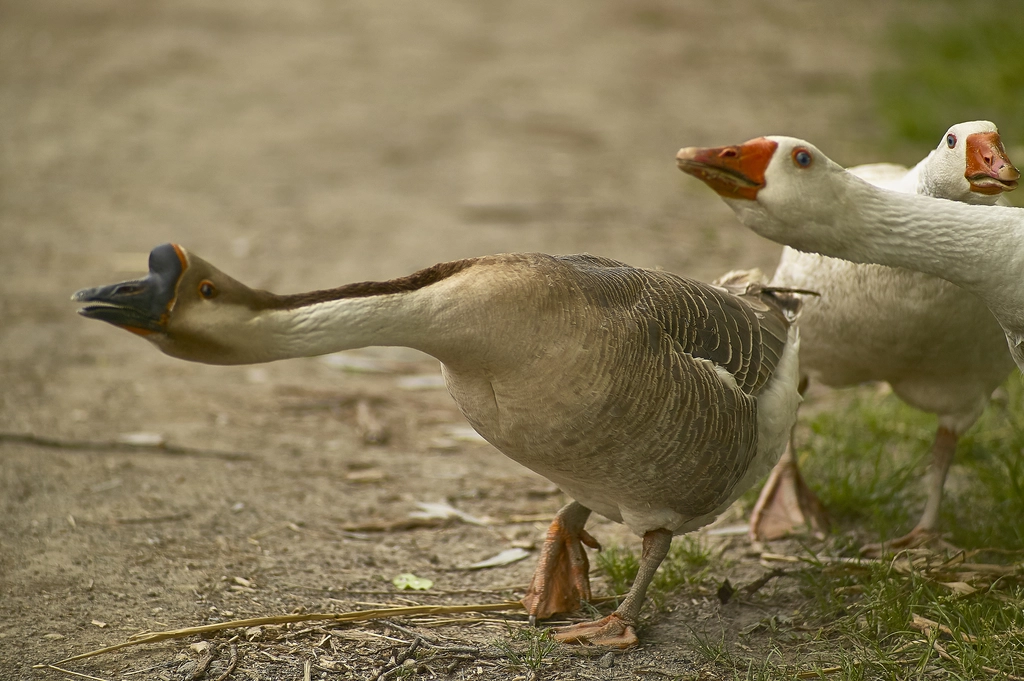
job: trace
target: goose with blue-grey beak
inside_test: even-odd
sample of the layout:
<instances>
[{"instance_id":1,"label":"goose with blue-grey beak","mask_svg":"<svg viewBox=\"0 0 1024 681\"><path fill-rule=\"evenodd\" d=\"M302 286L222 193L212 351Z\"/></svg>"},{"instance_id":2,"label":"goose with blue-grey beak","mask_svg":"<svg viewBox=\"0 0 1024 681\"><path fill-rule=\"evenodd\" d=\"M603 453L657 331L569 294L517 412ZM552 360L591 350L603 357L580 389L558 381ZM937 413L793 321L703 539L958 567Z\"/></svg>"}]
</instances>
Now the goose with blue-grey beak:
<instances>
[{"instance_id":1,"label":"goose with blue-grey beak","mask_svg":"<svg viewBox=\"0 0 1024 681\"><path fill-rule=\"evenodd\" d=\"M332 289L284 296L251 289L178 245L166 244L153 249L147 278L77 292L72 299L85 304L80 313L138 334L172 357L212 364L247 364L310 356L373 345L412 347L440 359L448 390L472 426L499 451L557 484L573 501L559 511L551 525L523 603L532 620L575 610L591 595L585 546L600 547L583 527L592 511L628 526L643 542L639 572L623 602L607 617L554 630L556 640L625 648L637 644L635 628L648 585L669 549L672 537L705 526L774 465L783 451L799 400L795 317L800 295L765 287L746 273L731 273L715 286L590 255L502 254L443 263L391 281L355 283Z\"/></svg>"}]
</instances>

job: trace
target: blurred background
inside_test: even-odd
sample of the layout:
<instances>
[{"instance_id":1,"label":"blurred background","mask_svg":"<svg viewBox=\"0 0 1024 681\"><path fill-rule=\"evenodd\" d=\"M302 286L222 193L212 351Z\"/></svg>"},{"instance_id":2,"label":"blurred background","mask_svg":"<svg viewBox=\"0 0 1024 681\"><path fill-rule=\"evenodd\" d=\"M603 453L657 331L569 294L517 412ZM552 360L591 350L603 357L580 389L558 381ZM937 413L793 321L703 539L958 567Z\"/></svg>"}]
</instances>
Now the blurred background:
<instances>
[{"instance_id":1,"label":"blurred background","mask_svg":"<svg viewBox=\"0 0 1024 681\"><path fill-rule=\"evenodd\" d=\"M121 254L145 253L158 242L178 241L252 284L290 291L367 278L387 278L442 260L501 251L595 252L642 266L658 266L705 279L726 268L759 265L770 271L777 251L736 225L714 195L675 171L673 156L679 146L730 143L769 133L807 137L843 165L877 161L916 162L952 123L979 117L995 120L1011 147L1024 139L1022 29L977 6L954 2L884 3L837 7L806 0L779 5L740 1L717 6L663 1L551 3L391 2L93 2L9 0L0 4L0 106L2 146L0 223L4 244L5 292L40 292L33 279L49 268L61 274L64 288L92 282L86 271L140 266Z\"/></svg>"},{"instance_id":2,"label":"blurred background","mask_svg":"<svg viewBox=\"0 0 1024 681\"><path fill-rule=\"evenodd\" d=\"M999 8L953 1L832 5L806 0L784 3L680 3L667 0L485 3L450 0L435 2L224 1L76 2L69 0L2 0L0 4L0 346L0 366L10 378L0 392L7 414L56 379L68 343L84 337L144 351L138 343L76 319L65 295L78 288L145 270L145 254L160 242L177 241L250 285L286 292L335 286L348 281L390 278L444 260L504 251L589 252L708 280L734 267L774 268L779 248L743 229L713 193L675 169L674 154L680 146L727 144L770 133L804 136L843 165L882 161L914 163L930 150L952 123L984 117L999 124L1012 157L1024 158L1024 27L1001 19ZM37 383L37 390L18 390L19 376Z\"/></svg>"},{"instance_id":3,"label":"blurred background","mask_svg":"<svg viewBox=\"0 0 1024 681\"><path fill-rule=\"evenodd\" d=\"M345 420L281 414L282 387L372 392L397 426L393 447L424 456L413 411L454 409L440 389L427 398L396 398L384 379L348 378L312 359L255 369L198 367L164 357L136 337L75 316L71 292L143 273L152 246L176 241L249 285L284 293L399 276L440 261L504 251L589 252L707 280L736 267L773 269L780 249L745 230L709 188L675 169L680 146L729 144L768 133L808 138L842 165L886 161L913 164L937 145L949 124L983 117L998 124L1012 159L1024 163L1024 24L1002 5L933 0L828 3L818 0L705 2L584 0L502 2L271 0L0 0L0 431L77 438L110 438L125 432L154 431L179 443L307 454L334 437L319 471L368 454ZM69 556L104 553L67 527L64 514L103 515L105 508L173 509L175 501L195 504L194 541L217 534L202 524L225 510L200 510L224 488L195 491L210 472L192 472L169 501L154 490L177 474L158 463L137 463L135 473L121 470L121 460L42 456L33 448L6 445L0 483L7 593L67 582L77 565ZM307 479L291 490L271 467L262 483L282 498L339 501ZM527 475L490 451L465 474ZM240 541L272 512L245 525L239 515L216 526ZM119 575L117 544L105 548L112 580ZM91 492L113 479L123 481L99 495ZM187 612L189 598L167 610ZM365 505L387 501L382 491ZM34 531L41 544L22 541Z\"/></svg>"}]
</instances>

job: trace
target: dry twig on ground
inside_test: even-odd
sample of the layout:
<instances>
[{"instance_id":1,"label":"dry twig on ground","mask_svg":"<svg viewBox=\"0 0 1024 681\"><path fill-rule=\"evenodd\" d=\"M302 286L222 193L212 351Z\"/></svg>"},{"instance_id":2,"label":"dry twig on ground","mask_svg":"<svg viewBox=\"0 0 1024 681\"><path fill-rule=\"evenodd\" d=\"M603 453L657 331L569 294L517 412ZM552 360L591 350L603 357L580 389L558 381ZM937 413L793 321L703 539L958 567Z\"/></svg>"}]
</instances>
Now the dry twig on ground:
<instances>
[{"instance_id":1,"label":"dry twig on ground","mask_svg":"<svg viewBox=\"0 0 1024 681\"><path fill-rule=\"evenodd\" d=\"M56 662L59 664L88 658L133 646L234 629L247 628L266 625L295 623L313 621L330 621L338 623L346 623L376 620L404 616L430 614L447 614L467 612L513 611L523 609L522 603L516 601L496 603L446 606L438 605L428 605L377 609L342 613L311 613L253 618L144 634L132 638L128 641L66 658ZM47 668L48 664L40 664L34 668Z\"/></svg>"},{"instance_id":2,"label":"dry twig on ground","mask_svg":"<svg viewBox=\"0 0 1024 681\"><path fill-rule=\"evenodd\" d=\"M162 442L151 443L110 440L99 441L69 440L42 437L32 434L10 433L0 433L0 443L23 444L40 447L77 451L125 451L136 452L147 451L174 456L183 456L224 459L232 461L247 460L255 460L255 456L249 453L202 449L173 445Z\"/></svg>"}]
</instances>

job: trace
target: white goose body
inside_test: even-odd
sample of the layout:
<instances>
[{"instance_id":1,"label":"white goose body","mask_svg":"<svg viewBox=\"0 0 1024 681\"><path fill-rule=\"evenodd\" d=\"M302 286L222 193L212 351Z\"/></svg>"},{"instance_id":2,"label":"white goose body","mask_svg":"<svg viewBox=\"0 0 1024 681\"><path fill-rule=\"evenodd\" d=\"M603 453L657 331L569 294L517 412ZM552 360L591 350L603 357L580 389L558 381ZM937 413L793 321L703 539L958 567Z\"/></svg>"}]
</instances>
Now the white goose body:
<instances>
[{"instance_id":1,"label":"white goose body","mask_svg":"<svg viewBox=\"0 0 1024 681\"><path fill-rule=\"evenodd\" d=\"M918 409L955 418L958 433L964 432L982 412L993 390L1001 384L1013 366L1002 329L979 297L937 277L908 270L846 261L791 249L785 251L772 285L789 286L818 292L821 298L809 299L802 317L801 370L813 380L835 387L879 380L888 382L899 397Z\"/></svg>"},{"instance_id":2,"label":"white goose body","mask_svg":"<svg viewBox=\"0 0 1024 681\"><path fill-rule=\"evenodd\" d=\"M821 295L807 300L801 316L801 370L815 380L831 386L846 386L874 380L888 381L896 394L914 407L944 416L943 423L960 436L979 416L993 391L1005 378L1013 366L1001 327L975 295L940 278L911 270L864 264L801 251L785 246L772 285L813 290ZM853 167L848 172L883 188L982 205L992 205L1002 199L1002 193L979 193L968 179L971 157L992 154L1004 157L994 124L986 121L957 124L945 132L938 147L911 170L887 163ZM971 143L990 145L981 152Z\"/></svg>"},{"instance_id":3,"label":"white goose body","mask_svg":"<svg viewBox=\"0 0 1024 681\"><path fill-rule=\"evenodd\" d=\"M767 184L757 202L727 200L743 223L762 235L802 250L820 253L860 263L870 263L913 270L946 280L976 295L987 306L1003 330L1015 363L1024 370L1021 342L1024 331L1024 211L1014 207L973 205L923 196L898 193L874 187L841 168L809 144L805 144L823 170L806 180L817 185L812 189L796 190L806 177L792 175L781 152L766 171ZM783 148L800 144L801 140L771 137Z\"/></svg>"},{"instance_id":4,"label":"white goose body","mask_svg":"<svg viewBox=\"0 0 1024 681\"><path fill-rule=\"evenodd\" d=\"M602 620L598 631L574 629L564 638L625 646L637 642L631 629L645 590L673 534L687 532L709 522L777 461L796 415L798 377L796 332L784 312L797 302L737 280L722 288L597 257L509 254L445 263L390 282L355 284L332 290L285 296L249 289L178 246L166 245L153 250L148 279L78 292L76 300L96 303L81 313L141 333L169 355L214 364L250 363L316 355L370 345L404 345L439 358L450 393L475 429L504 454L551 480L576 500L557 515L526 602L531 613L541 618L570 608L589 595L582 543L593 542L582 528L590 509L625 524L644 539L646 567L610 624ZM556 553L568 550L574 567L560 566Z\"/></svg>"},{"instance_id":5,"label":"white goose body","mask_svg":"<svg viewBox=\"0 0 1024 681\"><path fill-rule=\"evenodd\" d=\"M907 403L940 416L928 477L928 502L916 527L893 545L918 543L936 530L945 476L954 455L957 439L981 415L990 395L1013 366L1006 349L1006 319L997 322L981 300L999 300L1000 278L1013 272L1014 264L985 281L980 263L988 248L999 248L1019 227L1020 210L966 203L993 204L1002 192L1014 189L1019 174L1006 157L994 126L986 121L952 126L940 146L910 172L901 175L893 165L881 164L846 172L800 139L767 137L732 147L680 150L680 168L706 181L719 192L746 225L766 236L788 243L772 284L818 291L821 299L809 300L801 318L802 335L801 370L828 385L848 385L870 380L886 380ZM764 490L752 518L752 534L771 539L803 522L822 525L818 503L800 479L792 453L787 453ZM964 203L886 191L856 178L858 172L880 183L909 192L926 192ZM802 250L814 251L892 266L859 264ZM791 485L779 494L771 486Z\"/></svg>"}]
</instances>

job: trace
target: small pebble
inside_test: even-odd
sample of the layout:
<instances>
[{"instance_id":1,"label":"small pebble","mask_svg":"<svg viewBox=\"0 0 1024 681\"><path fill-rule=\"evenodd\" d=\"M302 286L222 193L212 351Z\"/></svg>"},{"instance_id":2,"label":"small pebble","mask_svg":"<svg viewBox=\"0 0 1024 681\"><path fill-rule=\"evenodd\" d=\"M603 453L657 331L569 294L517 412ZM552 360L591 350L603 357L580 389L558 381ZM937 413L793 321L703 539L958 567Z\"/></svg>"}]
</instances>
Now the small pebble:
<instances>
[{"instance_id":1,"label":"small pebble","mask_svg":"<svg viewBox=\"0 0 1024 681\"><path fill-rule=\"evenodd\" d=\"M609 652L600 658L599 663L599 667L605 669L609 669L613 667L614 661L614 652Z\"/></svg>"}]
</instances>

